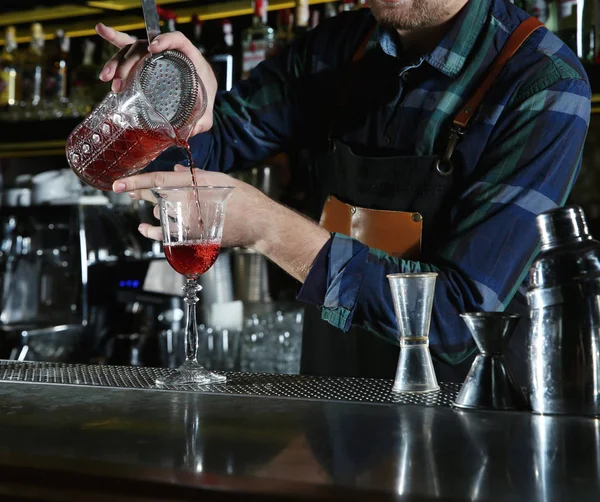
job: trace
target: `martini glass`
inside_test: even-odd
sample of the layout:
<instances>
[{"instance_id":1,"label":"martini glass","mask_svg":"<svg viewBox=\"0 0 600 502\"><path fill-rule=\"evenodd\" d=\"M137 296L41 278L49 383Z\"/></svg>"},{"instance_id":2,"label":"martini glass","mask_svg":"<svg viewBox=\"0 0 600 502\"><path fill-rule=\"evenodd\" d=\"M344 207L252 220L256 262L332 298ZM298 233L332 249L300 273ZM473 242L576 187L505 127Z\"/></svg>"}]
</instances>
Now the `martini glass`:
<instances>
[{"instance_id":1,"label":"martini glass","mask_svg":"<svg viewBox=\"0 0 600 502\"><path fill-rule=\"evenodd\" d=\"M160 386L174 386L217 383L224 382L227 377L207 371L197 360L199 343L196 315L197 294L202 288L195 280L213 266L220 252L226 203L233 190L231 186L195 186L197 187L157 188L151 190L158 202L165 255L172 268L186 278L183 288L186 307L185 341L186 361L169 376L157 378L156 384Z\"/></svg>"}]
</instances>

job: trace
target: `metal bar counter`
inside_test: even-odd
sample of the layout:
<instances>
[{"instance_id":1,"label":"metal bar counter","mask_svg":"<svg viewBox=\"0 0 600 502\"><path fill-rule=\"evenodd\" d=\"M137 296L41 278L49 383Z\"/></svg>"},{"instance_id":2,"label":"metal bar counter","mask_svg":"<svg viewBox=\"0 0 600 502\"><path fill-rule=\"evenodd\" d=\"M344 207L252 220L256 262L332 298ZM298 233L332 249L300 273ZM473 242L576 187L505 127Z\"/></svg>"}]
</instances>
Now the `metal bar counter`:
<instances>
[{"instance_id":1,"label":"metal bar counter","mask_svg":"<svg viewBox=\"0 0 600 502\"><path fill-rule=\"evenodd\" d=\"M389 381L244 374L228 374L228 383L196 391L159 390L152 387L153 377L168 370L143 368L76 366L0 361L0 500L136 500L316 500L579 501L600 501L600 421L581 417L545 417L516 412L465 412L450 407L458 386L444 385L438 394L420 397L391 395Z\"/></svg>"}]
</instances>

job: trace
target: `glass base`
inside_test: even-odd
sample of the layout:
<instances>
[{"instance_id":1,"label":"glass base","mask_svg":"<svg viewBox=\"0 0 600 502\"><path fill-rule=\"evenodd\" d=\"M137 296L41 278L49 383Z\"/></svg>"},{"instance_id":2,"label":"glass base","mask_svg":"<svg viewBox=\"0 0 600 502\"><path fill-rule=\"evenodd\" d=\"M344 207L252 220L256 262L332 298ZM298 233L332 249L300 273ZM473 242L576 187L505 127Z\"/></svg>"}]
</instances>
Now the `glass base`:
<instances>
[{"instance_id":1,"label":"glass base","mask_svg":"<svg viewBox=\"0 0 600 502\"><path fill-rule=\"evenodd\" d=\"M392 391L394 392L417 393L419 394L438 391L440 388L437 381L428 345L425 344L402 346L400 352L397 369Z\"/></svg>"},{"instance_id":2,"label":"glass base","mask_svg":"<svg viewBox=\"0 0 600 502\"><path fill-rule=\"evenodd\" d=\"M216 374L208 370L196 362L186 361L183 365L176 369L174 373L168 376L156 378L158 379L154 382L159 386L172 386L195 385L202 385L219 383L223 383L227 380L225 376Z\"/></svg>"}]
</instances>

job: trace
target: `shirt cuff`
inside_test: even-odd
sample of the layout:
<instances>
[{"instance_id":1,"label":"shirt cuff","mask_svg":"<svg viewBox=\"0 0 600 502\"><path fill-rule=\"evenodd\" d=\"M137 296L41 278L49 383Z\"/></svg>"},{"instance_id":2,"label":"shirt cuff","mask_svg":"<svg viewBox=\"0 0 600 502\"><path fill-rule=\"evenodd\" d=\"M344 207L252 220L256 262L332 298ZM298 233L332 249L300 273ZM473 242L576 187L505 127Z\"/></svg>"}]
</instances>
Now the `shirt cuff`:
<instances>
[{"instance_id":1,"label":"shirt cuff","mask_svg":"<svg viewBox=\"0 0 600 502\"><path fill-rule=\"evenodd\" d=\"M333 239L330 238L318 253L297 296L297 300L320 307L323 305L327 289L327 281L329 257L329 253Z\"/></svg>"},{"instance_id":2,"label":"shirt cuff","mask_svg":"<svg viewBox=\"0 0 600 502\"><path fill-rule=\"evenodd\" d=\"M356 308L359 294L363 281L368 259L368 247L356 240L342 234L334 233L331 238L318 254L298 295L298 300L321 307L321 318L343 331L348 331L352 325L352 321Z\"/></svg>"}]
</instances>

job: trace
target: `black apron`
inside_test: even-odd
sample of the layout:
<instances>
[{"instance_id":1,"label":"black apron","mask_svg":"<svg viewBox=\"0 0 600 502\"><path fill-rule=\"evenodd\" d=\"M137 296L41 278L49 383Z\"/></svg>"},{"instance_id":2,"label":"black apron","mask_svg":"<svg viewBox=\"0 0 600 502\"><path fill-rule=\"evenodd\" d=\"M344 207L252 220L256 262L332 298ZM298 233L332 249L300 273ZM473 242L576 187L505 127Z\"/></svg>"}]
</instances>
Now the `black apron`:
<instances>
[{"instance_id":1,"label":"black apron","mask_svg":"<svg viewBox=\"0 0 600 502\"><path fill-rule=\"evenodd\" d=\"M443 205L448 202L455 177L453 173L442 176L435 167L439 156L373 157L363 157L355 155L349 146L338 140L334 140L334 151L317 156L313 168L313 190L318 190L321 208L327 196L333 195L343 202L364 208L420 213L423 217L423 241L427 242L429 236L443 225L437 218ZM394 378L399 354L398 347L370 332L355 326L346 334L320 318L320 309L307 307L304 322L301 368L301 373L313 375Z\"/></svg>"},{"instance_id":2,"label":"black apron","mask_svg":"<svg viewBox=\"0 0 600 502\"><path fill-rule=\"evenodd\" d=\"M348 204L365 208L420 213L423 218L422 241L426 244L433 241L443 242L444 234L449 228L449 206L461 188L460 165L455 169L451 159L455 145L466 130L468 122L502 67L528 36L540 26L530 19L522 31L516 30L495 62L474 96L461 110L451 127L447 146L444 155L381 157L367 157L356 155L348 145L336 139L329 139L327 148L313 157L310 176L310 192L317 204L312 212L319 214L327 197L331 195ZM304 323L301 362L301 373L311 375L394 379L399 355L399 347L358 326L353 326L347 334L321 319L320 308L306 307ZM527 319L522 319L512 340L508 356L509 362L518 379L525 377ZM460 382L464 380L474 358L474 354L459 364L453 366L434 359L434 366L438 380L448 382ZM522 297L516 297L507 310L518 313L527 313L527 307ZM353 61L361 59L371 32L358 49ZM426 262L428 251L425 246L421 259ZM464 125L458 120L462 116ZM342 109L345 103L338 103ZM340 95L349 95L344 91Z\"/></svg>"}]
</instances>

